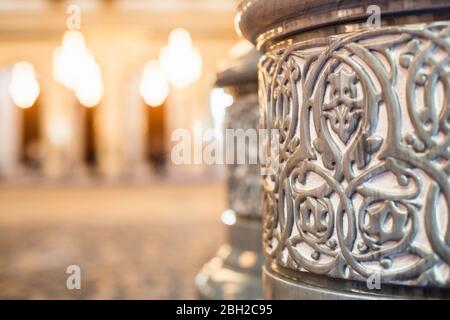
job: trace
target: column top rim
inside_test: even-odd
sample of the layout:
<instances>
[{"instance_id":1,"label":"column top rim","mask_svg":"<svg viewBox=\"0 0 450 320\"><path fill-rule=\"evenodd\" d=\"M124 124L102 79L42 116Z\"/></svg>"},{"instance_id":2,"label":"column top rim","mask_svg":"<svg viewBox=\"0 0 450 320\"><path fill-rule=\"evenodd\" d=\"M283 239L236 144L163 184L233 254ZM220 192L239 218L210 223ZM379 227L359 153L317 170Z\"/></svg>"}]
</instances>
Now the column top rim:
<instances>
[{"instance_id":1,"label":"column top rim","mask_svg":"<svg viewBox=\"0 0 450 320\"><path fill-rule=\"evenodd\" d=\"M418 11L425 12L439 11L443 9L450 10L450 1L446 0L330 0L240 0L238 4L235 24L237 32L260 48L265 42L295 33L299 33L324 27L366 19L372 14L367 12L368 6L377 5L380 9L381 17L392 17L417 13Z\"/></svg>"}]
</instances>

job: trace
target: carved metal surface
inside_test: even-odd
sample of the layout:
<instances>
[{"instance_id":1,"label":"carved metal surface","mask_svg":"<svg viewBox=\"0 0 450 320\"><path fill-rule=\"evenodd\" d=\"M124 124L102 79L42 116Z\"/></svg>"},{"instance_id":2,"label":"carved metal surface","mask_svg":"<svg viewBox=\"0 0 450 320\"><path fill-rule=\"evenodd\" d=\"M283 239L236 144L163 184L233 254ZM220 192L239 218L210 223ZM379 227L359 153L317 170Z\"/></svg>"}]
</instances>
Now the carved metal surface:
<instances>
[{"instance_id":1,"label":"carved metal surface","mask_svg":"<svg viewBox=\"0 0 450 320\"><path fill-rule=\"evenodd\" d=\"M248 217L260 219L261 185L260 167L256 164L240 164L236 163L227 165L227 178L229 202L230 208L235 211L238 215ZM242 96L238 96L235 102L231 107L227 108L224 127L228 129L241 129L245 131L249 129L257 129L259 126L259 106L257 92L253 94L249 94ZM249 159L249 152L257 152L257 141L246 141L245 144L246 159ZM235 154L237 153L236 144L232 144L235 149Z\"/></svg>"},{"instance_id":2,"label":"carved metal surface","mask_svg":"<svg viewBox=\"0 0 450 320\"><path fill-rule=\"evenodd\" d=\"M264 177L264 195L263 208L265 253L273 263L294 270L347 279L364 280L379 271L382 282L444 287L450 287L450 181L450 23L442 23L384 28L294 43L267 52L260 62L260 99L262 111L261 128L280 130L280 166L276 175Z\"/></svg>"}]
</instances>

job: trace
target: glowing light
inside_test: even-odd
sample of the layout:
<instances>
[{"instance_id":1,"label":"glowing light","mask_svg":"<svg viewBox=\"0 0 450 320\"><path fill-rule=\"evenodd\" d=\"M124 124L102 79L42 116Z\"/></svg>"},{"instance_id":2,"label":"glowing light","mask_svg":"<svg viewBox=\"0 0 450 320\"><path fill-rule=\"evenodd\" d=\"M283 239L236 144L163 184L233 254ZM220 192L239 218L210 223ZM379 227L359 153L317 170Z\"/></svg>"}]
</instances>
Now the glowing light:
<instances>
[{"instance_id":1,"label":"glowing light","mask_svg":"<svg viewBox=\"0 0 450 320\"><path fill-rule=\"evenodd\" d=\"M53 75L56 80L61 83L69 89L74 91L80 103L87 107L91 107L97 105L101 100L103 93L103 86L100 68L94 58L86 48L84 38L81 32L74 30L65 32L61 46L56 48L53 54Z\"/></svg>"},{"instance_id":2,"label":"glowing light","mask_svg":"<svg viewBox=\"0 0 450 320\"><path fill-rule=\"evenodd\" d=\"M202 67L202 61L200 53L196 48L192 46L191 36L187 30L179 28L172 31L169 37L169 41L168 45L162 48L159 55L160 61L160 66L170 83L177 88L183 88L200 78Z\"/></svg>"},{"instance_id":3,"label":"glowing light","mask_svg":"<svg viewBox=\"0 0 450 320\"><path fill-rule=\"evenodd\" d=\"M225 225L229 225L230 226L235 224L236 222L236 214L233 210L229 209L223 212L221 216L221 220Z\"/></svg>"},{"instance_id":4,"label":"glowing light","mask_svg":"<svg viewBox=\"0 0 450 320\"><path fill-rule=\"evenodd\" d=\"M154 107L161 105L166 99L169 93L169 85L164 75L159 68L157 60L151 60L145 65L143 76L140 85L139 90L141 95L144 99L147 104Z\"/></svg>"},{"instance_id":5,"label":"glowing light","mask_svg":"<svg viewBox=\"0 0 450 320\"><path fill-rule=\"evenodd\" d=\"M68 123L67 122L63 117L57 117L52 119L47 127L47 134L52 142L57 145L63 145L69 142L72 133Z\"/></svg>"},{"instance_id":6,"label":"glowing light","mask_svg":"<svg viewBox=\"0 0 450 320\"><path fill-rule=\"evenodd\" d=\"M235 44L229 51L228 54L230 58L235 59L242 57L247 54L254 49L254 48L253 44L249 41L245 40L241 40Z\"/></svg>"},{"instance_id":7,"label":"glowing light","mask_svg":"<svg viewBox=\"0 0 450 320\"><path fill-rule=\"evenodd\" d=\"M211 90L210 99L210 106L214 124L216 138L221 138L222 136L223 123L225 115L225 109L230 106L233 102L233 98L230 94L226 93L223 88L215 88Z\"/></svg>"},{"instance_id":8,"label":"glowing light","mask_svg":"<svg viewBox=\"0 0 450 320\"><path fill-rule=\"evenodd\" d=\"M211 106L213 113L215 113L217 109L222 110L222 111L226 108L232 105L233 101L233 99L232 95L228 94L223 88L213 88L211 92L210 98Z\"/></svg>"},{"instance_id":9,"label":"glowing light","mask_svg":"<svg viewBox=\"0 0 450 320\"><path fill-rule=\"evenodd\" d=\"M28 62L20 62L15 64L12 70L12 75L11 82L9 87L9 91L12 99L16 106L23 108L28 108L32 106L35 102L40 93L40 88L38 83L33 65Z\"/></svg>"},{"instance_id":10,"label":"glowing light","mask_svg":"<svg viewBox=\"0 0 450 320\"><path fill-rule=\"evenodd\" d=\"M257 256L255 252L251 251L245 251L243 252L242 252L238 259L239 266L242 268L247 269L255 266L257 261Z\"/></svg>"},{"instance_id":11,"label":"glowing light","mask_svg":"<svg viewBox=\"0 0 450 320\"><path fill-rule=\"evenodd\" d=\"M53 55L53 75L56 80L71 90L75 90L75 84L80 77L82 76L80 67L86 60L87 51L83 35L78 31L66 31L63 37L62 46L56 48Z\"/></svg>"}]
</instances>

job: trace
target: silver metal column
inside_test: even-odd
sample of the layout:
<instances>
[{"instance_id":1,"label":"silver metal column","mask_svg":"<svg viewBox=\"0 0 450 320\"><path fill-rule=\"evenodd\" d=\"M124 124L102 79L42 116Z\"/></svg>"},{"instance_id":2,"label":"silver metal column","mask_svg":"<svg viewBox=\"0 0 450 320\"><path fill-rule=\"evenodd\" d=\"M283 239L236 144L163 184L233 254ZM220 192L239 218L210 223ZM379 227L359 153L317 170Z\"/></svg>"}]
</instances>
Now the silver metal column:
<instances>
[{"instance_id":1,"label":"silver metal column","mask_svg":"<svg viewBox=\"0 0 450 320\"><path fill-rule=\"evenodd\" d=\"M261 190L261 180L259 164L227 164L227 178L229 209L222 214L224 224L227 229L227 243L220 247L216 256L204 266L196 278L196 284L200 297L204 299L262 299L262 287L261 270L263 259L261 240L262 236L262 225L260 212ZM234 103L226 109L224 129L258 129L259 109L257 90L257 63L260 55L254 50L241 58L231 61L225 70L217 75L216 86L224 88L234 96ZM245 150L247 154L252 148L257 149L256 145L247 144Z\"/></svg>"},{"instance_id":2,"label":"silver metal column","mask_svg":"<svg viewBox=\"0 0 450 320\"><path fill-rule=\"evenodd\" d=\"M259 66L259 83L262 128L279 130L279 167L275 174L265 177L263 187L264 250L267 260L264 269L264 290L266 298L280 299L449 298L450 292L450 3L446 1L414 1L402 0L380 1L345 1L245 0L240 4L237 21L242 34L257 45L263 54ZM381 25L376 25L377 11L381 13Z\"/></svg>"}]
</instances>

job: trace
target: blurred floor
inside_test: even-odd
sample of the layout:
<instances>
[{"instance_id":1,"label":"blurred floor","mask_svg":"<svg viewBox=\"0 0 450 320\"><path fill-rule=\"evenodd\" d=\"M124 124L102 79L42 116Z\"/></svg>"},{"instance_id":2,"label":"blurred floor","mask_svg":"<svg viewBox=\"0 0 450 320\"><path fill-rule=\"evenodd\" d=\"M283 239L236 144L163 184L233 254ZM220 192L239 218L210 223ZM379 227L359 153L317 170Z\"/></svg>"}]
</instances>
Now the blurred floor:
<instances>
[{"instance_id":1,"label":"blurred floor","mask_svg":"<svg viewBox=\"0 0 450 320\"><path fill-rule=\"evenodd\" d=\"M224 237L219 217L225 206L225 194L223 185L212 183L183 184L166 182L143 187L93 186L88 187L60 186L0 187L0 299L20 298L29 299L188 299L195 298L194 277L204 263L214 254ZM82 290L66 290L66 267L73 264L80 265Z\"/></svg>"}]
</instances>

